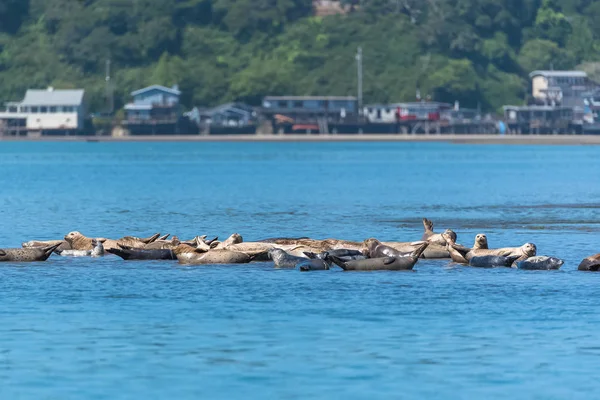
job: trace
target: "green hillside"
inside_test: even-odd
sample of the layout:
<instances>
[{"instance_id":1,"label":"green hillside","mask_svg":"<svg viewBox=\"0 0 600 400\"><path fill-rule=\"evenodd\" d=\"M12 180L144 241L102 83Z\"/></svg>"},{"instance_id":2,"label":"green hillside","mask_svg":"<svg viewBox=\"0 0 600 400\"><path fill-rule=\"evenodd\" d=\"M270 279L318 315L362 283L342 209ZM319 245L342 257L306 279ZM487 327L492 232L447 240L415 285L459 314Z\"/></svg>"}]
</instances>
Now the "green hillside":
<instances>
[{"instance_id":1,"label":"green hillside","mask_svg":"<svg viewBox=\"0 0 600 400\"><path fill-rule=\"evenodd\" d=\"M19 100L27 88L42 88L50 85L59 88L83 87L88 91L93 111L102 111L106 105L104 77L105 60L111 58L117 108L129 100L129 91L151 84L180 85L185 106L207 106L235 100L257 104L264 95L292 94L301 95L354 95L356 91L355 51L362 45L364 56L364 97L366 103L412 100L419 85L422 94L441 101L459 100L462 105L497 111L503 104L523 102L527 89L527 74L533 69L567 69L586 62L594 70L600 53L600 1L586 0L365 0L344 2L357 7L346 15L314 17L311 0L0 0L0 101Z\"/></svg>"}]
</instances>

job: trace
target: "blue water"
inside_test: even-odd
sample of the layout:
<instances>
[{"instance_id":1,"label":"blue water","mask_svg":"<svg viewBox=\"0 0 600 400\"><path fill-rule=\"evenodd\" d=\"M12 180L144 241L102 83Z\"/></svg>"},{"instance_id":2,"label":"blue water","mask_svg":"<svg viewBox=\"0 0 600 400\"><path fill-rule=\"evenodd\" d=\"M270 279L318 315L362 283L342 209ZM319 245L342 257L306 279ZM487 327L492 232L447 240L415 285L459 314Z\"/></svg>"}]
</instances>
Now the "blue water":
<instances>
[{"instance_id":1,"label":"blue water","mask_svg":"<svg viewBox=\"0 0 600 400\"><path fill-rule=\"evenodd\" d=\"M238 231L247 241L276 236L333 237L347 239L418 240L422 234L421 217L431 218L440 230L449 227L457 231L460 243L471 244L475 233L486 233L493 247L516 246L528 241L537 243L539 253L567 260L561 271L478 270L454 265L445 260L420 260L413 272L342 273L338 270L310 273L275 270L267 262L242 266L182 267L170 262L127 262L111 257L100 259L63 259L53 256L48 262L28 265L3 264L0 270L0 399L234 399L352 399L593 398L600 388L594 373L598 366L600 317L596 304L600 275L576 271L581 258L600 252L600 159L597 147L481 146L438 144L330 144L0 143L0 247L15 247L25 240L58 238L75 229L89 236L114 237L171 233L187 239L200 234L225 236Z\"/></svg>"}]
</instances>

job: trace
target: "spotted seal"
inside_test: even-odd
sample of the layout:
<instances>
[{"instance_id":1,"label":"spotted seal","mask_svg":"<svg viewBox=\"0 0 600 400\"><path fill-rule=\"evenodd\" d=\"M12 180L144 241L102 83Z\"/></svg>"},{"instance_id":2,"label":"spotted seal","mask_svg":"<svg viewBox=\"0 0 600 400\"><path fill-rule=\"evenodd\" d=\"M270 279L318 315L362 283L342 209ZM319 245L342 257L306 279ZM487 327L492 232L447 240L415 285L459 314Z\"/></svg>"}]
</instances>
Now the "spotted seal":
<instances>
[{"instance_id":1,"label":"spotted seal","mask_svg":"<svg viewBox=\"0 0 600 400\"><path fill-rule=\"evenodd\" d=\"M513 264L519 257L518 255L508 256L502 256L486 255L484 256L478 256L472 257L469 261L468 265L473 267L482 268L489 268L506 267L510 268Z\"/></svg>"},{"instance_id":2,"label":"spotted seal","mask_svg":"<svg viewBox=\"0 0 600 400\"><path fill-rule=\"evenodd\" d=\"M363 252L357 250L341 249L331 250L324 252L318 254L310 252L304 252L305 256L311 259L319 259L326 260L328 256L334 256L341 259L345 261L360 260L364 260L369 258L363 254Z\"/></svg>"},{"instance_id":3,"label":"spotted seal","mask_svg":"<svg viewBox=\"0 0 600 400\"><path fill-rule=\"evenodd\" d=\"M294 256L279 248L273 248L268 251L269 256L274 263L275 268L281 269L285 269L287 268L291 269L295 268L298 263L308 260L304 257Z\"/></svg>"},{"instance_id":4,"label":"spotted seal","mask_svg":"<svg viewBox=\"0 0 600 400\"><path fill-rule=\"evenodd\" d=\"M525 260L517 262L515 266L519 269L528 270L557 270L561 268L564 264L564 260L559 259L554 257L540 256L532 257Z\"/></svg>"},{"instance_id":5,"label":"spotted seal","mask_svg":"<svg viewBox=\"0 0 600 400\"><path fill-rule=\"evenodd\" d=\"M70 250L71 248L70 244L63 239L64 240L56 240L44 241L34 240L22 243L22 247L24 248L39 247L47 247L52 246L56 244L60 244L57 250Z\"/></svg>"},{"instance_id":6,"label":"spotted seal","mask_svg":"<svg viewBox=\"0 0 600 400\"><path fill-rule=\"evenodd\" d=\"M56 245L45 247L19 248L9 249L0 249L0 262L35 262L46 261L50 256L61 244L54 244Z\"/></svg>"},{"instance_id":7,"label":"spotted seal","mask_svg":"<svg viewBox=\"0 0 600 400\"><path fill-rule=\"evenodd\" d=\"M583 271L591 271L595 272L599 271L600 267L600 253L586 258L582 260L578 267L578 270Z\"/></svg>"},{"instance_id":8,"label":"spotted seal","mask_svg":"<svg viewBox=\"0 0 600 400\"><path fill-rule=\"evenodd\" d=\"M368 259L364 260L346 261L334 256L329 256L328 260L334 263L346 271L364 271L387 270L412 270L420 257L429 244L430 243L425 242L409 256L403 257L387 257Z\"/></svg>"}]
</instances>

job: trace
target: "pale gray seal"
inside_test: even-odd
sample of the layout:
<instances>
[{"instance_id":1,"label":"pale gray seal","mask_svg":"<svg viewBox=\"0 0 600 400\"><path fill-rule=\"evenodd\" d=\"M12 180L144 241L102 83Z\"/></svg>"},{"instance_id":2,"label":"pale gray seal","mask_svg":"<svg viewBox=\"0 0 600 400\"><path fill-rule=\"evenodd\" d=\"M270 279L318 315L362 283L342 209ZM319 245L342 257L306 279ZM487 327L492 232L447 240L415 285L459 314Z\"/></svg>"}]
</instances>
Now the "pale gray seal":
<instances>
[{"instance_id":1,"label":"pale gray seal","mask_svg":"<svg viewBox=\"0 0 600 400\"><path fill-rule=\"evenodd\" d=\"M268 251L269 256L273 260L275 268L279 268L282 269L287 268L291 269L295 268L298 263L302 262L307 260L307 258L295 256L290 254L283 250L278 248L273 248Z\"/></svg>"},{"instance_id":2,"label":"pale gray seal","mask_svg":"<svg viewBox=\"0 0 600 400\"><path fill-rule=\"evenodd\" d=\"M540 256L536 256L527 259L516 263L516 267L519 269L528 270L557 270L561 268L564 264L564 260L559 259L554 257Z\"/></svg>"},{"instance_id":3,"label":"pale gray seal","mask_svg":"<svg viewBox=\"0 0 600 400\"><path fill-rule=\"evenodd\" d=\"M0 249L0 262L31 262L46 261L50 256L61 244L54 244L56 245L45 247L20 248L10 249Z\"/></svg>"},{"instance_id":4,"label":"pale gray seal","mask_svg":"<svg viewBox=\"0 0 600 400\"><path fill-rule=\"evenodd\" d=\"M386 257L362 260L346 261L334 256L329 256L328 259L346 271L364 271L387 270L412 270L429 243L425 242L409 256L403 257Z\"/></svg>"}]
</instances>

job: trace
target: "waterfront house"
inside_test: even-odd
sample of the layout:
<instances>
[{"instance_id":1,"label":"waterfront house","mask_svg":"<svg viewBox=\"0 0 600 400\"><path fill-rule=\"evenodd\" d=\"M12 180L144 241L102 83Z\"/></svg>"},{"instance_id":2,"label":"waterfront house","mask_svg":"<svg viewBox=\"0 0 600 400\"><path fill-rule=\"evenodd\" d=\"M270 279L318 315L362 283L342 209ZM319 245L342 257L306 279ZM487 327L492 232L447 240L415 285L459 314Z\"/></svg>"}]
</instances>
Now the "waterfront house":
<instances>
[{"instance_id":1,"label":"waterfront house","mask_svg":"<svg viewBox=\"0 0 600 400\"><path fill-rule=\"evenodd\" d=\"M260 112L267 120L271 120L276 131L288 132L300 130L308 132L316 132L327 133L330 125L341 125L356 124L359 118L358 111L358 101L356 97L346 96L269 96L264 98Z\"/></svg>"},{"instance_id":2,"label":"waterfront house","mask_svg":"<svg viewBox=\"0 0 600 400\"><path fill-rule=\"evenodd\" d=\"M22 102L7 102L4 112L0 112L0 134L22 135L79 134L83 132L86 118L85 91L81 89L67 90L55 89L51 87L44 90L28 89Z\"/></svg>"},{"instance_id":3,"label":"waterfront house","mask_svg":"<svg viewBox=\"0 0 600 400\"><path fill-rule=\"evenodd\" d=\"M583 71L534 71L530 73L532 96L538 105L559 105L573 107L582 107L582 94L598 88L600 86L588 78L587 73Z\"/></svg>"},{"instance_id":4,"label":"waterfront house","mask_svg":"<svg viewBox=\"0 0 600 400\"><path fill-rule=\"evenodd\" d=\"M180 97L181 93L177 86L170 88L159 85L153 85L151 86L137 90L131 93L133 100L131 103L125 105L125 117L124 124L131 134L165 134L188 133L180 131L182 127L181 120L183 117L180 104Z\"/></svg>"},{"instance_id":5,"label":"waterfront house","mask_svg":"<svg viewBox=\"0 0 600 400\"><path fill-rule=\"evenodd\" d=\"M186 114L191 120L199 125L203 125L237 127L252 125L256 123L257 118L257 114L253 107L250 106L243 103L228 103L211 108L203 109L196 107L193 110Z\"/></svg>"},{"instance_id":6,"label":"waterfront house","mask_svg":"<svg viewBox=\"0 0 600 400\"><path fill-rule=\"evenodd\" d=\"M525 133L535 133L539 134L548 133L565 133L574 132L578 128L573 124L574 116L574 111L572 107L540 105L533 105L531 106L504 106L504 118L511 132L520 134Z\"/></svg>"}]
</instances>

